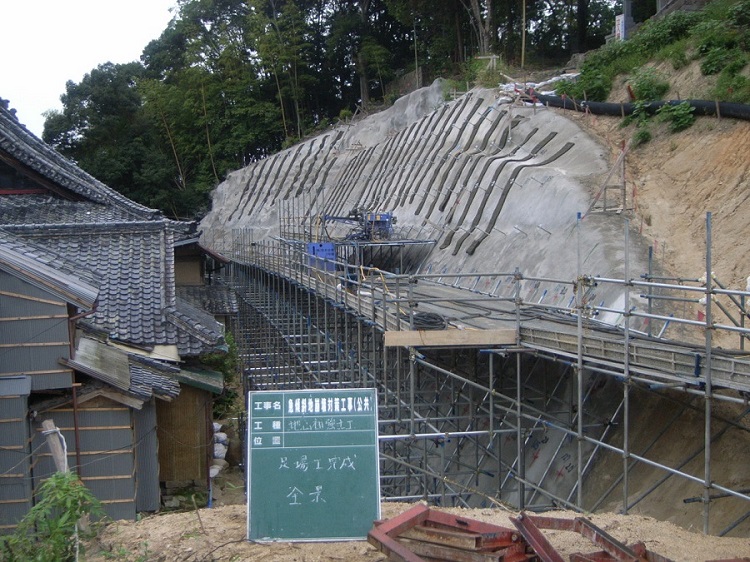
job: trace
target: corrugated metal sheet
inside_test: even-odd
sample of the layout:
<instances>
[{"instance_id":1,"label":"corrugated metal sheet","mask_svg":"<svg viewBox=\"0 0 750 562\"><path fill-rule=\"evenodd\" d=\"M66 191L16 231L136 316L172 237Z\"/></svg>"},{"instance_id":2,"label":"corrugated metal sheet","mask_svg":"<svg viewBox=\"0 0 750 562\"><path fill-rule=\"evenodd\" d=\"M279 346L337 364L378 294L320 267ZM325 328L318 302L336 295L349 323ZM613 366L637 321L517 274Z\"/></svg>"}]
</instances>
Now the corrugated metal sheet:
<instances>
[{"instance_id":1,"label":"corrugated metal sheet","mask_svg":"<svg viewBox=\"0 0 750 562\"><path fill-rule=\"evenodd\" d=\"M31 344L43 342L69 342L68 319L67 315L62 318L25 317L20 320L8 320L8 311L4 309L0 321L0 344L15 343Z\"/></svg>"},{"instance_id":2,"label":"corrugated metal sheet","mask_svg":"<svg viewBox=\"0 0 750 562\"><path fill-rule=\"evenodd\" d=\"M60 371L63 369L57 360L61 357L67 357L69 351L68 344L61 340L57 345L18 347L11 347L1 348L3 353L2 372L7 373L22 373L46 371Z\"/></svg>"},{"instance_id":3,"label":"corrugated metal sheet","mask_svg":"<svg viewBox=\"0 0 750 562\"><path fill-rule=\"evenodd\" d=\"M204 390L210 391L216 394L220 394L224 388L224 381L223 374L216 371L192 369L181 369L175 376L176 379L190 386Z\"/></svg>"},{"instance_id":4,"label":"corrugated metal sheet","mask_svg":"<svg viewBox=\"0 0 750 562\"><path fill-rule=\"evenodd\" d=\"M155 398L143 404L142 409L133 411L136 446L135 452L137 476L136 481L136 510L140 512L144 511L149 512L159 510L161 501L160 492L156 411Z\"/></svg>"},{"instance_id":5,"label":"corrugated metal sheet","mask_svg":"<svg viewBox=\"0 0 750 562\"><path fill-rule=\"evenodd\" d=\"M135 515L135 471L134 438L130 409L104 397L97 397L80 406L78 413L78 432L80 448L80 466L76 469L82 480L102 502L105 513L114 519L133 519ZM75 467L76 461L74 422L73 410L67 407L47 412L38 418L36 428L40 427L42 419L52 419L65 438L68 448L69 466ZM54 469L47 447L41 447L40 452L35 456L34 479L35 486ZM38 431L34 437L34 447L41 444L44 438Z\"/></svg>"},{"instance_id":6,"label":"corrugated metal sheet","mask_svg":"<svg viewBox=\"0 0 750 562\"><path fill-rule=\"evenodd\" d=\"M31 463L29 453L29 443L28 426L26 418L28 392L20 396L0 396L0 475L0 533L10 532L31 507Z\"/></svg>"},{"instance_id":7,"label":"corrugated metal sheet","mask_svg":"<svg viewBox=\"0 0 750 562\"><path fill-rule=\"evenodd\" d=\"M90 308L94 303L98 295L98 289L80 279L45 264L41 263L32 256L28 256L20 253L20 246L15 250L7 245L0 245L0 269L15 276L20 276L24 278L25 282L33 285L46 293L52 293L58 298L77 305L83 308Z\"/></svg>"},{"instance_id":8,"label":"corrugated metal sheet","mask_svg":"<svg viewBox=\"0 0 750 562\"><path fill-rule=\"evenodd\" d=\"M201 482L207 480L208 448L208 416L212 402L210 393L184 385L179 397L169 403L157 402L160 476L160 481L185 481L192 480Z\"/></svg>"},{"instance_id":9,"label":"corrugated metal sheet","mask_svg":"<svg viewBox=\"0 0 750 562\"><path fill-rule=\"evenodd\" d=\"M3 359L0 363L0 376L8 375L27 374L32 376L32 390L41 390L71 387L71 371L60 366L59 359L69 357L69 331L67 305L52 294L0 270L0 349Z\"/></svg>"},{"instance_id":10,"label":"corrugated metal sheet","mask_svg":"<svg viewBox=\"0 0 750 562\"><path fill-rule=\"evenodd\" d=\"M0 396L15 396L28 395L31 390L31 381L29 377L25 376L8 376L6 377L0 377ZM0 410L0 417L4 416L2 410Z\"/></svg>"},{"instance_id":11,"label":"corrugated metal sheet","mask_svg":"<svg viewBox=\"0 0 750 562\"><path fill-rule=\"evenodd\" d=\"M57 373L42 374L38 373L31 373L30 375L32 386L32 391L37 391L51 389L70 388L72 385L72 371L68 370L62 370Z\"/></svg>"}]
</instances>

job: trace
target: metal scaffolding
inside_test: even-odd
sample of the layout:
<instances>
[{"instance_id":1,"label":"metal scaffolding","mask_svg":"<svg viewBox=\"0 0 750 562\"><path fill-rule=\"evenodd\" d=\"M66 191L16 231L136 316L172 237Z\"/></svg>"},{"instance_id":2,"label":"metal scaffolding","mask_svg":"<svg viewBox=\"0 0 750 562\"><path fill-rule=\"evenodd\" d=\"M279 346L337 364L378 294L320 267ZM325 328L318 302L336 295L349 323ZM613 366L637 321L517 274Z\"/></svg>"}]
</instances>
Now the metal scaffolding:
<instances>
[{"instance_id":1,"label":"metal scaffolding","mask_svg":"<svg viewBox=\"0 0 750 562\"><path fill-rule=\"evenodd\" d=\"M541 510L558 507L585 511L615 505L625 513L677 477L689 501L702 504L703 532L717 534L747 532L750 504L746 482L722 481L714 472L713 446L731 432L747 433L745 418L749 412L750 361L741 354L717 349L713 343L719 332L739 337L741 351L750 332L744 324L746 292L730 290L711 274L711 215L707 219L706 277L694 280L658 278L651 270L633 279L628 268L628 224L625 228L625 273L622 280L585 275L580 269L575 280L525 277L521 271L461 274L392 273L338 257L312 261L305 245L290 239L254 240L249 231L236 232L233 240L213 248L233 259L223 278L241 296L241 312L233 330L245 365L244 390L361 386L377 388L379 399L380 468L382 497L392 500L426 500L439 505L476 506L508 505L518 509ZM499 328L512 329L512 340L498 344L424 345L388 345L388 333L451 330L480 332ZM661 455L662 444L687 416L703 416L703 439L686 444L680 459ZM614 285L622 289L622 308L590 303L586 292L596 284ZM540 304L539 292L562 284L570 288L571 304ZM712 526L711 505L718 501L734 503L733 518ZM705 302L705 314L699 319L678 316L680 303ZM644 430L642 404L659 404L659 422ZM516 289L511 297L495 294L500 280L510 280ZM681 342L662 338L668 326L681 326ZM647 310L636 310L629 305L635 293L648 301ZM620 317L616 326L595 320L601 312ZM718 415L713 409L719 403L732 410ZM445 321L447 311L460 318L460 323ZM695 469L702 456L702 470Z\"/></svg>"}]
</instances>

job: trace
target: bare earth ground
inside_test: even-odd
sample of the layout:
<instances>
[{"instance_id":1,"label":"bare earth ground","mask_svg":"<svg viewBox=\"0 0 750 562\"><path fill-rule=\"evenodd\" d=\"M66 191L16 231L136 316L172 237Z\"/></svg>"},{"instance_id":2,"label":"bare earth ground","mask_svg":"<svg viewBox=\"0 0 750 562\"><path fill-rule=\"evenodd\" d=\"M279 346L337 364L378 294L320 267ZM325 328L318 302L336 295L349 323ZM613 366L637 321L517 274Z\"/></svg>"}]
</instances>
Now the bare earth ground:
<instances>
[{"instance_id":1,"label":"bare earth ground","mask_svg":"<svg viewBox=\"0 0 750 562\"><path fill-rule=\"evenodd\" d=\"M88 546L86 560L100 562L105 560L171 562L245 561L294 562L351 561L384 561L387 557L365 541L256 544L246 541L246 505L242 503L184 512L154 515L137 522L116 522L108 525L97 540ZM648 550L677 561L691 562L746 557L750 557L750 539L710 537L687 531L670 523L636 515L625 516L607 513L590 516L592 522L619 540L629 544L643 540ZM591 553L597 550L588 540L575 533L560 531L544 531L547 537L565 560L573 552ZM447 508L448 512L514 529L508 518L517 514L501 510ZM382 519L388 519L410 508L411 504L395 503L382 503ZM224 500L244 502L244 495L239 488L232 488ZM572 519L580 514L559 511L544 515Z\"/></svg>"},{"instance_id":2,"label":"bare earth ground","mask_svg":"<svg viewBox=\"0 0 750 562\"><path fill-rule=\"evenodd\" d=\"M626 162L627 189L634 209L630 216L632 228L654 246L657 264L676 276L700 278L706 272L706 212L712 212L712 270L725 286L743 290L750 271L750 211L750 122L701 117L691 129L674 135L654 126L654 140L629 152ZM366 542L253 544L246 541L246 507L240 477L236 474L218 478L216 507L195 512L169 513L146 517L138 522L115 522L106 527L97 540L89 546L86 560L159 561L212 561L255 560L312 562L316 561L385 560L384 556ZM591 515L592 521L623 542L644 541L649 550L681 562L750 557L750 538L719 538L692 533L673 524L635 515L626 516L607 513ZM620 119L569 113L565 114L611 149L613 160L622 145L632 134L632 129L620 129ZM594 552L593 545L573 533L551 532L545 533L566 560L571 552ZM693 97L700 77L691 66L672 79L671 99ZM484 509L464 510L449 509L464 516L512 528L505 511ZM383 503L382 516L387 519L407 509L410 505ZM624 83L613 94L612 101L623 101ZM560 512L560 516L571 518L576 514ZM696 304L687 313L697 314Z\"/></svg>"}]
</instances>

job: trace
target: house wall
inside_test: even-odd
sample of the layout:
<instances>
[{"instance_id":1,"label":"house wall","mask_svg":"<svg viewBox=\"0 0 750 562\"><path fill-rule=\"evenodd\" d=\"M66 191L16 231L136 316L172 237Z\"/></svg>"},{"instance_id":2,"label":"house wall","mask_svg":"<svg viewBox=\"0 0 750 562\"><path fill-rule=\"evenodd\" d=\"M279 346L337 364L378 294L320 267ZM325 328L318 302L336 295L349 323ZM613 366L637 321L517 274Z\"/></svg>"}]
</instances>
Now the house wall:
<instances>
[{"instance_id":1,"label":"house wall","mask_svg":"<svg viewBox=\"0 0 750 562\"><path fill-rule=\"evenodd\" d=\"M179 396L171 402L158 401L156 407L158 427L160 482L184 482L186 486L192 483L207 484L208 462L210 456L209 425L212 397L209 392L183 385Z\"/></svg>"},{"instance_id":2,"label":"house wall","mask_svg":"<svg viewBox=\"0 0 750 562\"><path fill-rule=\"evenodd\" d=\"M135 436L136 476L136 512L154 512L159 510L161 505L159 478L157 424L155 398L151 398L140 410L133 410Z\"/></svg>"},{"instance_id":3,"label":"house wall","mask_svg":"<svg viewBox=\"0 0 750 562\"><path fill-rule=\"evenodd\" d=\"M97 397L78 406L78 429L80 452L80 466L77 467L74 411L72 407L62 407L39 413L33 424L33 434L32 450L38 451L33 458L33 481L35 490L50 475L55 471L54 463L41 431L42 420L52 419L66 440L68 463L72 470L76 470L83 482L101 502L106 515L114 519L135 519L136 511L135 442L132 417L130 408L104 397Z\"/></svg>"},{"instance_id":4,"label":"house wall","mask_svg":"<svg viewBox=\"0 0 750 562\"><path fill-rule=\"evenodd\" d=\"M180 256L175 261L175 279L176 285L198 285L203 283L201 262L200 257L188 256Z\"/></svg>"},{"instance_id":5,"label":"house wall","mask_svg":"<svg viewBox=\"0 0 750 562\"><path fill-rule=\"evenodd\" d=\"M67 304L45 291L5 272L0 270L0 349L2 356L0 363L0 377L5 376L30 375L32 383L32 390L42 390L60 388L70 388L72 381L72 371L59 364L59 358L69 358L69 330Z\"/></svg>"},{"instance_id":6,"label":"house wall","mask_svg":"<svg viewBox=\"0 0 750 562\"><path fill-rule=\"evenodd\" d=\"M31 507L31 468L29 453L29 440L28 425L26 420L27 402L30 385L26 377L8 377L0 381L0 534L11 532Z\"/></svg>"}]
</instances>

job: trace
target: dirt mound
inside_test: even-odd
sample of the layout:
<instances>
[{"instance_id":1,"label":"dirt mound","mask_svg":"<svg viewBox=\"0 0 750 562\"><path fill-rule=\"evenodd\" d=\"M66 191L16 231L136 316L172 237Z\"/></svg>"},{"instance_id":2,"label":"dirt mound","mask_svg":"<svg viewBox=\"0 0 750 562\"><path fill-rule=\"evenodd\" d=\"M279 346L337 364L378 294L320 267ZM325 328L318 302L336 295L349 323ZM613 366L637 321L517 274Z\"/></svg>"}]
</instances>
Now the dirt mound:
<instances>
[{"instance_id":1,"label":"dirt mound","mask_svg":"<svg viewBox=\"0 0 750 562\"><path fill-rule=\"evenodd\" d=\"M86 559L90 561L118 560L125 561L149 560L157 562L262 560L283 562L358 561L385 561L386 557L365 541L326 543L285 543L257 544L246 541L246 509L242 504L195 511L151 516L137 522L115 522L106 528L96 543L89 545ZM622 542L629 543L643 540L648 550L674 560L692 562L750 556L750 539L708 537L687 531L669 523L639 516L600 514L591 517L592 522ZM566 560L572 552L594 552L598 549L577 534L563 531L545 531L545 535ZM467 510L452 508L444 511L514 529L508 517L515 515L501 510L478 509ZM390 518L410 508L409 504L384 503L382 507L382 518ZM545 515L556 517L572 518L578 515L568 512L554 512Z\"/></svg>"}]
</instances>

